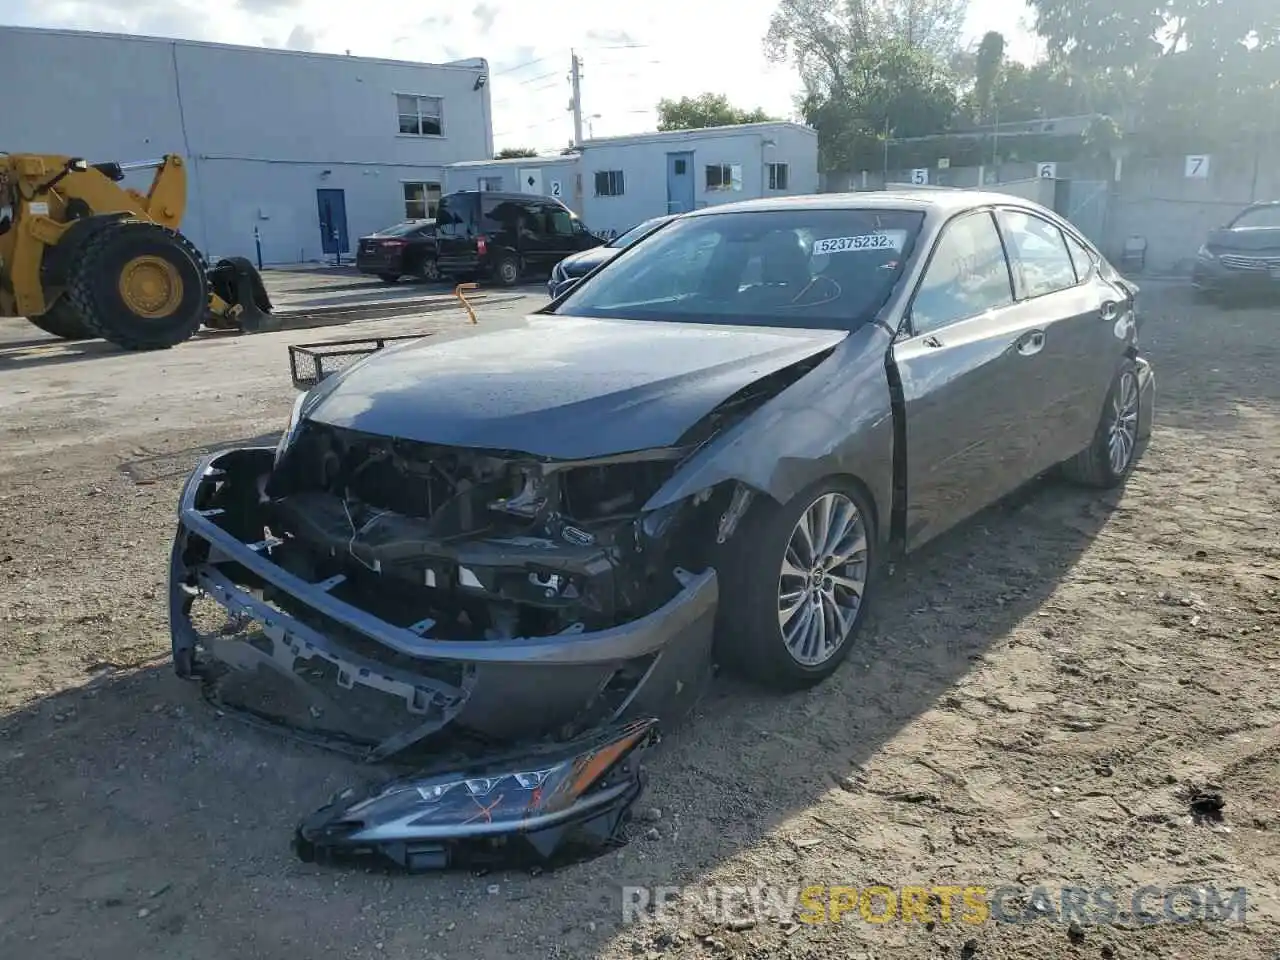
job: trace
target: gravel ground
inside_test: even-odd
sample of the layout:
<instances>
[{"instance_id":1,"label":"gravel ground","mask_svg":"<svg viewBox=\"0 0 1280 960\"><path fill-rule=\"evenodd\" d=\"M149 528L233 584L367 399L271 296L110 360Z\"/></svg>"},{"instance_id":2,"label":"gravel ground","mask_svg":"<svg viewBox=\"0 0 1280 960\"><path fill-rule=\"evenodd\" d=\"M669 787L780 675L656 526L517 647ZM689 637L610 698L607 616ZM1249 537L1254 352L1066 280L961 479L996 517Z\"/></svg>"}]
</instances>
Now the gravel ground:
<instances>
[{"instance_id":1,"label":"gravel ground","mask_svg":"<svg viewBox=\"0 0 1280 960\"><path fill-rule=\"evenodd\" d=\"M1040 481L899 564L881 590L860 647L830 682L806 694L776 697L718 679L690 722L668 734L651 762L651 785L629 845L598 860L549 873L402 875L303 865L287 845L296 821L358 772L346 762L216 717L168 668L164 576L180 480L203 449L278 431L292 402L284 347L307 334L201 338L159 355L122 355L100 344L64 346L18 324L0 329L0 863L0 958L193 958L785 957L900 958L1275 958L1280 942L1280 392L1276 310L1195 307L1177 289L1151 284L1145 342L1158 374L1157 427L1151 449L1122 493L1103 496ZM624 925L625 885L810 885L1118 887L1188 884L1247 888L1247 922L1069 925L1059 921L965 924L929 905L934 922L866 923L855 909L838 924L799 924L795 915L731 923L684 914ZM450 313L329 330L312 340L457 323ZM1195 788L1226 801L1220 818L1193 815ZM482 325L518 308L481 310Z\"/></svg>"}]
</instances>

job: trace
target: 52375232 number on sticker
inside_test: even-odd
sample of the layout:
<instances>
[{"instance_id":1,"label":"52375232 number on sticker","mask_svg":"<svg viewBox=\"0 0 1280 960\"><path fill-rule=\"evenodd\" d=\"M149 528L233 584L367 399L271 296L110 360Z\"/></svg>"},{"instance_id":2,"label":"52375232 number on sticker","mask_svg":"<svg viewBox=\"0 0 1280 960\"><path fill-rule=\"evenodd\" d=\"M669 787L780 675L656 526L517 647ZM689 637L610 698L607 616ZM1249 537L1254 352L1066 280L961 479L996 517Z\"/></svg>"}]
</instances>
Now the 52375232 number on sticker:
<instances>
[{"instance_id":1,"label":"52375232 number on sticker","mask_svg":"<svg viewBox=\"0 0 1280 960\"><path fill-rule=\"evenodd\" d=\"M900 251L905 241L906 231L892 230L853 236L821 239L813 243L812 255L878 250L887 250Z\"/></svg>"}]
</instances>

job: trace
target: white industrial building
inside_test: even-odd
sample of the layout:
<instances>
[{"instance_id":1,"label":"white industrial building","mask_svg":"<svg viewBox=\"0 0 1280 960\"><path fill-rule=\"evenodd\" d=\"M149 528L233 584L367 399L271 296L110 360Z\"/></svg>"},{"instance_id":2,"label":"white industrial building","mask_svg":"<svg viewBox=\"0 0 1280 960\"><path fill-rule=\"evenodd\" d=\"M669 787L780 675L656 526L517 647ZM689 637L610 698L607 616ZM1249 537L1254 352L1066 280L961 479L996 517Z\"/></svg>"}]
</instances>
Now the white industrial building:
<instances>
[{"instance_id":1,"label":"white industrial building","mask_svg":"<svg viewBox=\"0 0 1280 960\"><path fill-rule=\"evenodd\" d=\"M355 251L357 237L407 217L430 215L449 163L494 155L487 63L482 58L439 65L86 32L0 27L0 88L8 92L3 109L3 148L15 152L61 153L98 161L134 161L175 153L188 157L188 203L182 231L209 256L254 255L256 229L265 263L301 262Z\"/></svg>"},{"instance_id":2,"label":"white industrial building","mask_svg":"<svg viewBox=\"0 0 1280 960\"><path fill-rule=\"evenodd\" d=\"M643 220L667 213L685 212L712 205L762 197L815 193L818 189L817 131L790 122L768 122L730 126L584 140L578 151L563 156L455 163L446 170L446 190L501 190L556 196L573 209L594 232L622 231Z\"/></svg>"}]
</instances>

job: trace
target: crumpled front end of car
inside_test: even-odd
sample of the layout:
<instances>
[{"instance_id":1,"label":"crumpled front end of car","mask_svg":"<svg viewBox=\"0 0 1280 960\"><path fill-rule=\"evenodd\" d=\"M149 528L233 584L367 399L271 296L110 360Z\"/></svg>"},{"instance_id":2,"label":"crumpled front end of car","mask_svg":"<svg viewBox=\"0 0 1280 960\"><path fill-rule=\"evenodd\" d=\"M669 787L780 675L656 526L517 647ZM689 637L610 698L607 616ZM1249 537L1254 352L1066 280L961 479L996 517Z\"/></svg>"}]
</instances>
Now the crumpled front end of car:
<instances>
[{"instance_id":1,"label":"crumpled front end of car","mask_svg":"<svg viewBox=\"0 0 1280 960\"><path fill-rule=\"evenodd\" d=\"M561 750L563 762L632 740L633 724L680 716L694 702L709 671L718 586L708 553L731 497L728 491L645 514L644 501L671 476L682 450L661 450L575 463L410 442L304 421L275 448L242 448L211 455L198 465L182 493L170 572L170 614L175 668L180 676L201 681L209 698L228 711L373 760L394 759L437 771L422 789L447 781L467 802L442 818L433 807L430 838L404 820L403 798L365 807L406 827L400 832L364 818L354 831L343 808L327 813L333 824L308 828L311 848L367 846L371 829L382 851L405 863L408 840L431 846L477 836L470 799L485 800L469 787L497 776L519 793L520 776L538 774L534 753ZM530 822L560 829L560 818L599 826L613 819L576 795L550 810L522 801L528 815L491 820L482 834L528 834ZM625 765L603 806L616 812L635 799L639 774ZM516 749L508 770L495 772L491 762L498 747ZM423 853L414 864L442 859Z\"/></svg>"}]
</instances>

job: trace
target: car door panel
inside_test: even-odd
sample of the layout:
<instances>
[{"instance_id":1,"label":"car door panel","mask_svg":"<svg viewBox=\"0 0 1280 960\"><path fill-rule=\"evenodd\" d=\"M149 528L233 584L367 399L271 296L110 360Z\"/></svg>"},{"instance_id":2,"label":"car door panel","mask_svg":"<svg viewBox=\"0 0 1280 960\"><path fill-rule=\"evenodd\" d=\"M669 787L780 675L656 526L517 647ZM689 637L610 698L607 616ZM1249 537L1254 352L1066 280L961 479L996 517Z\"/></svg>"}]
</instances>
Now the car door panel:
<instances>
[{"instance_id":1,"label":"car door panel","mask_svg":"<svg viewBox=\"0 0 1280 960\"><path fill-rule=\"evenodd\" d=\"M1024 311L1012 305L977 318L958 322L929 336L909 338L894 345L893 356L902 387L906 428L907 470L907 546L908 550L939 534L1025 482L1035 474L1036 431L1034 418L1028 415L1028 401L1034 406L1035 381L1041 376L1044 330Z\"/></svg>"},{"instance_id":2,"label":"car door panel","mask_svg":"<svg viewBox=\"0 0 1280 960\"><path fill-rule=\"evenodd\" d=\"M1091 442L1114 366L1108 356L1119 354L1112 331L1116 319L1107 320L1107 304L1116 305L1116 290L1093 283L1087 270L1082 281L1066 241L1066 236L1057 225L1028 211L1009 208L998 211L998 219L1009 255L1020 302L1018 308L1045 327L1042 392L1043 420L1034 460L1037 473L1073 456Z\"/></svg>"},{"instance_id":3,"label":"car door panel","mask_svg":"<svg viewBox=\"0 0 1280 960\"><path fill-rule=\"evenodd\" d=\"M1012 276L992 213L984 211L962 215L942 229L910 306L908 327L893 346L892 360L902 391L907 471L907 549L939 534L1034 476L1034 451L1041 412L1040 381L1047 334L1037 315L1014 302Z\"/></svg>"}]
</instances>

